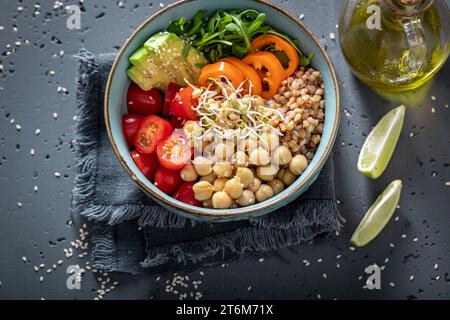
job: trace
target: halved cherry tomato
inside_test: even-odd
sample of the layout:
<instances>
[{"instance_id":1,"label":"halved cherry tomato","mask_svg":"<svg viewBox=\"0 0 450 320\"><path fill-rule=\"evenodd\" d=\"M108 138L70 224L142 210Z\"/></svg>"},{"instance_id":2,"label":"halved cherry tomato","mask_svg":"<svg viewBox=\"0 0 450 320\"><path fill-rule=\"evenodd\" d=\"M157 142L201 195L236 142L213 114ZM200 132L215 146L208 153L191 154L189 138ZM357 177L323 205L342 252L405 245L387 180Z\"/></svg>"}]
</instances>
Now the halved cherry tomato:
<instances>
[{"instance_id":1,"label":"halved cherry tomato","mask_svg":"<svg viewBox=\"0 0 450 320\"><path fill-rule=\"evenodd\" d=\"M161 165L169 169L174 170L179 170L183 168L190 161L193 152L192 148L189 144L189 140L184 133L184 130L176 130L168 137L163 140L158 144L157 151L158 159Z\"/></svg>"},{"instance_id":2,"label":"halved cherry tomato","mask_svg":"<svg viewBox=\"0 0 450 320\"><path fill-rule=\"evenodd\" d=\"M154 181L155 186L165 193L170 195L174 193L179 187L182 183L180 175L178 171L171 170L161 166L156 170Z\"/></svg>"},{"instance_id":3,"label":"halved cherry tomato","mask_svg":"<svg viewBox=\"0 0 450 320\"><path fill-rule=\"evenodd\" d=\"M251 50L255 53L260 50L264 47L269 44L274 44L276 51L280 51L285 53L289 60L289 66L284 70L285 74L285 78L289 77L292 74L297 70L299 63L299 56L296 49L286 40L278 36L270 34L265 34L267 35L262 35L253 40L251 44Z\"/></svg>"},{"instance_id":4,"label":"halved cherry tomato","mask_svg":"<svg viewBox=\"0 0 450 320\"><path fill-rule=\"evenodd\" d=\"M230 63L221 61L223 62L217 62L213 64L206 65L201 71L198 82L201 86L207 87L210 79L223 80L223 78L227 78L232 84L237 89L245 79L245 74L237 67Z\"/></svg>"},{"instance_id":5,"label":"halved cherry tomato","mask_svg":"<svg viewBox=\"0 0 450 320\"><path fill-rule=\"evenodd\" d=\"M200 207L202 204L202 202L195 199L194 195L193 186L196 182L184 182L173 195L173 198L190 205Z\"/></svg>"},{"instance_id":6,"label":"halved cherry tomato","mask_svg":"<svg viewBox=\"0 0 450 320\"><path fill-rule=\"evenodd\" d=\"M240 60L236 58L231 57L227 57L220 60L218 61L221 61L229 63L240 69L244 74L246 80L251 82L253 86L252 89L252 94L255 95L260 95L262 92L262 87L261 80L257 73L255 69ZM248 89L247 87L247 91L248 93Z\"/></svg>"},{"instance_id":7,"label":"halved cherry tomato","mask_svg":"<svg viewBox=\"0 0 450 320\"><path fill-rule=\"evenodd\" d=\"M162 111L162 115L167 116L170 114L170 106L172 101L175 97L178 92L179 92L181 88L182 87L175 83L169 83L165 96L164 103Z\"/></svg>"},{"instance_id":8,"label":"halved cherry tomato","mask_svg":"<svg viewBox=\"0 0 450 320\"><path fill-rule=\"evenodd\" d=\"M172 125L166 120L159 117L155 115L151 115L144 118L139 128L135 138L135 145L138 152L147 154L154 153L156 149L159 142L171 134L173 130Z\"/></svg>"},{"instance_id":9,"label":"halved cherry tomato","mask_svg":"<svg viewBox=\"0 0 450 320\"><path fill-rule=\"evenodd\" d=\"M169 123L170 122L174 129L178 129L183 127L185 120L174 116L173 116L168 119Z\"/></svg>"},{"instance_id":10,"label":"halved cherry tomato","mask_svg":"<svg viewBox=\"0 0 450 320\"><path fill-rule=\"evenodd\" d=\"M130 148L134 148L134 143L136 135L137 132L144 117L139 115L133 115L129 114L131 115L124 115L122 118L122 127L125 138L127 143Z\"/></svg>"},{"instance_id":11,"label":"halved cherry tomato","mask_svg":"<svg viewBox=\"0 0 450 320\"><path fill-rule=\"evenodd\" d=\"M175 97L171 103L170 110L173 115L184 120L197 120L198 118L195 112L192 108L198 105L198 100L193 98L192 96L194 89L190 86L182 89L177 93Z\"/></svg>"},{"instance_id":12,"label":"halved cherry tomato","mask_svg":"<svg viewBox=\"0 0 450 320\"><path fill-rule=\"evenodd\" d=\"M269 99L273 98L278 91L281 85L281 83L285 78L285 73L283 67L275 55L269 52L258 52L253 54L247 55L243 60L244 63L251 65L257 70L261 70L265 69L267 71L263 79L263 91L261 95L264 99Z\"/></svg>"},{"instance_id":13,"label":"halved cherry tomato","mask_svg":"<svg viewBox=\"0 0 450 320\"><path fill-rule=\"evenodd\" d=\"M131 151L131 155L136 165L146 178L150 180L153 180L156 171L159 165L157 155L155 154L141 154L135 150Z\"/></svg>"},{"instance_id":14,"label":"halved cherry tomato","mask_svg":"<svg viewBox=\"0 0 450 320\"><path fill-rule=\"evenodd\" d=\"M128 112L132 114L138 114L143 115L156 114L160 113L162 105L162 96L159 90L155 88L148 91L142 90L139 86L134 83L131 83L128 89L127 96L127 100Z\"/></svg>"}]
</instances>

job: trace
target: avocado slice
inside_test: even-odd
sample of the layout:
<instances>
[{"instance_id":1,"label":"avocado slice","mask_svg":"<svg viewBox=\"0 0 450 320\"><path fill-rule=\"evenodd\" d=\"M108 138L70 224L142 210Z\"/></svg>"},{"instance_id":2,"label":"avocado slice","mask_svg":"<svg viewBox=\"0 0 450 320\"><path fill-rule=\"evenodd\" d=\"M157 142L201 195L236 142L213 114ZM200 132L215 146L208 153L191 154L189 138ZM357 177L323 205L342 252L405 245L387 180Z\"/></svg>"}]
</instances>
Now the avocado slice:
<instances>
[{"instance_id":1,"label":"avocado slice","mask_svg":"<svg viewBox=\"0 0 450 320\"><path fill-rule=\"evenodd\" d=\"M165 91L169 82L173 82L185 87L186 83L196 84L202 66L208 62L201 53L187 42L176 35L167 31L156 34L146 41L144 45L135 52L129 59L132 66L127 72L128 76L144 90L150 90L153 86Z\"/></svg>"}]
</instances>

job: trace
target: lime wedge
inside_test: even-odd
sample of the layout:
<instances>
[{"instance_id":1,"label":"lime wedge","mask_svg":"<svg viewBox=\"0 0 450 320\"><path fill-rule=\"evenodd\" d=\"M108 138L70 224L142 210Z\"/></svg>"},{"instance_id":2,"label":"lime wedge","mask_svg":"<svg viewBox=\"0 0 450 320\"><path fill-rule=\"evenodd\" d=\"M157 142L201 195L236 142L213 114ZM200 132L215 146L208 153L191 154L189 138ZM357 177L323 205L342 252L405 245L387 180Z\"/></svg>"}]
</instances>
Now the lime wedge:
<instances>
[{"instance_id":1,"label":"lime wedge","mask_svg":"<svg viewBox=\"0 0 450 320\"><path fill-rule=\"evenodd\" d=\"M365 245L375 238L382 230L391 218L396 208L400 198L402 187L402 182L399 180L395 180L390 184L376 200L369 209L361 222L355 231L350 241L351 245L358 247L361 247Z\"/></svg>"},{"instance_id":2,"label":"lime wedge","mask_svg":"<svg viewBox=\"0 0 450 320\"><path fill-rule=\"evenodd\" d=\"M360 152L358 160L358 170L365 175L374 179L378 178L385 170L394 151L403 126L406 108L402 105L392 110L383 117L373 129L367 138Z\"/></svg>"}]
</instances>

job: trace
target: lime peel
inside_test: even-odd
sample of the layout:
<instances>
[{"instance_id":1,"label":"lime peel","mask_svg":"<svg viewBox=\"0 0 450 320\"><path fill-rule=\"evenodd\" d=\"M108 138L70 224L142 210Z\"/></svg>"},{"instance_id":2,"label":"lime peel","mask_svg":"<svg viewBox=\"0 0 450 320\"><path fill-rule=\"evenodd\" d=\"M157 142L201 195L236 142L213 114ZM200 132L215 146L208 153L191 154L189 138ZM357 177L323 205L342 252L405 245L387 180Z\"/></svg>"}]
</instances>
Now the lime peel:
<instances>
[{"instance_id":1,"label":"lime peel","mask_svg":"<svg viewBox=\"0 0 450 320\"><path fill-rule=\"evenodd\" d=\"M399 180L394 180L378 197L368 210L363 219L355 231L350 241L351 245L357 247L362 247L374 239L384 228L392 216L399 202L402 188L402 182Z\"/></svg>"},{"instance_id":2,"label":"lime peel","mask_svg":"<svg viewBox=\"0 0 450 320\"><path fill-rule=\"evenodd\" d=\"M358 170L363 174L374 179L378 178L385 170L395 150L403 125L405 116L406 106L402 105L392 110L383 117L372 130L364 143L358 158Z\"/></svg>"}]
</instances>

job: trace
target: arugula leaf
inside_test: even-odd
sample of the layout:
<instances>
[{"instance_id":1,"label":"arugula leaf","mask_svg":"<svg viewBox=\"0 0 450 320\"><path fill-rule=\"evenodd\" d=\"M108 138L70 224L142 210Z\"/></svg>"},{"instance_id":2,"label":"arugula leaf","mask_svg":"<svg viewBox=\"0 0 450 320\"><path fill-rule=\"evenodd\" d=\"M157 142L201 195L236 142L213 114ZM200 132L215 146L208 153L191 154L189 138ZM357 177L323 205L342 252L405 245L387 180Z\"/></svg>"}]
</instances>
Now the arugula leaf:
<instances>
[{"instance_id":1,"label":"arugula leaf","mask_svg":"<svg viewBox=\"0 0 450 320\"><path fill-rule=\"evenodd\" d=\"M176 21L172 21L169 25L168 29L166 30L168 31L175 34L179 36L185 33L186 23L187 22L185 17L181 17L180 19Z\"/></svg>"},{"instance_id":2,"label":"arugula leaf","mask_svg":"<svg viewBox=\"0 0 450 320\"><path fill-rule=\"evenodd\" d=\"M174 33L179 36L186 36L193 40L192 45L202 52L212 63L225 56L233 56L242 58L248 53L251 47L251 41L257 36L270 33L282 36L296 47L300 55L302 54L298 48L298 43L287 36L278 32L265 23L266 18L266 14L253 9L245 10L219 10L208 18L205 11L200 11L196 13L193 19L189 22L184 18L171 22L167 30ZM189 48L184 47L183 56L189 54Z\"/></svg>"},{"instance_id":3,"label":"arugula leaf","mask_svg":"<svg viewBox=\"0 0 450 320\"><path fill-rule=\"evenodd\" d=\"M311 52L308 56L302 55L301 54L299 64L302 66L309 66L312 61L314 57L315 53L313 52Z\"/></svg>"}]
</instances>

